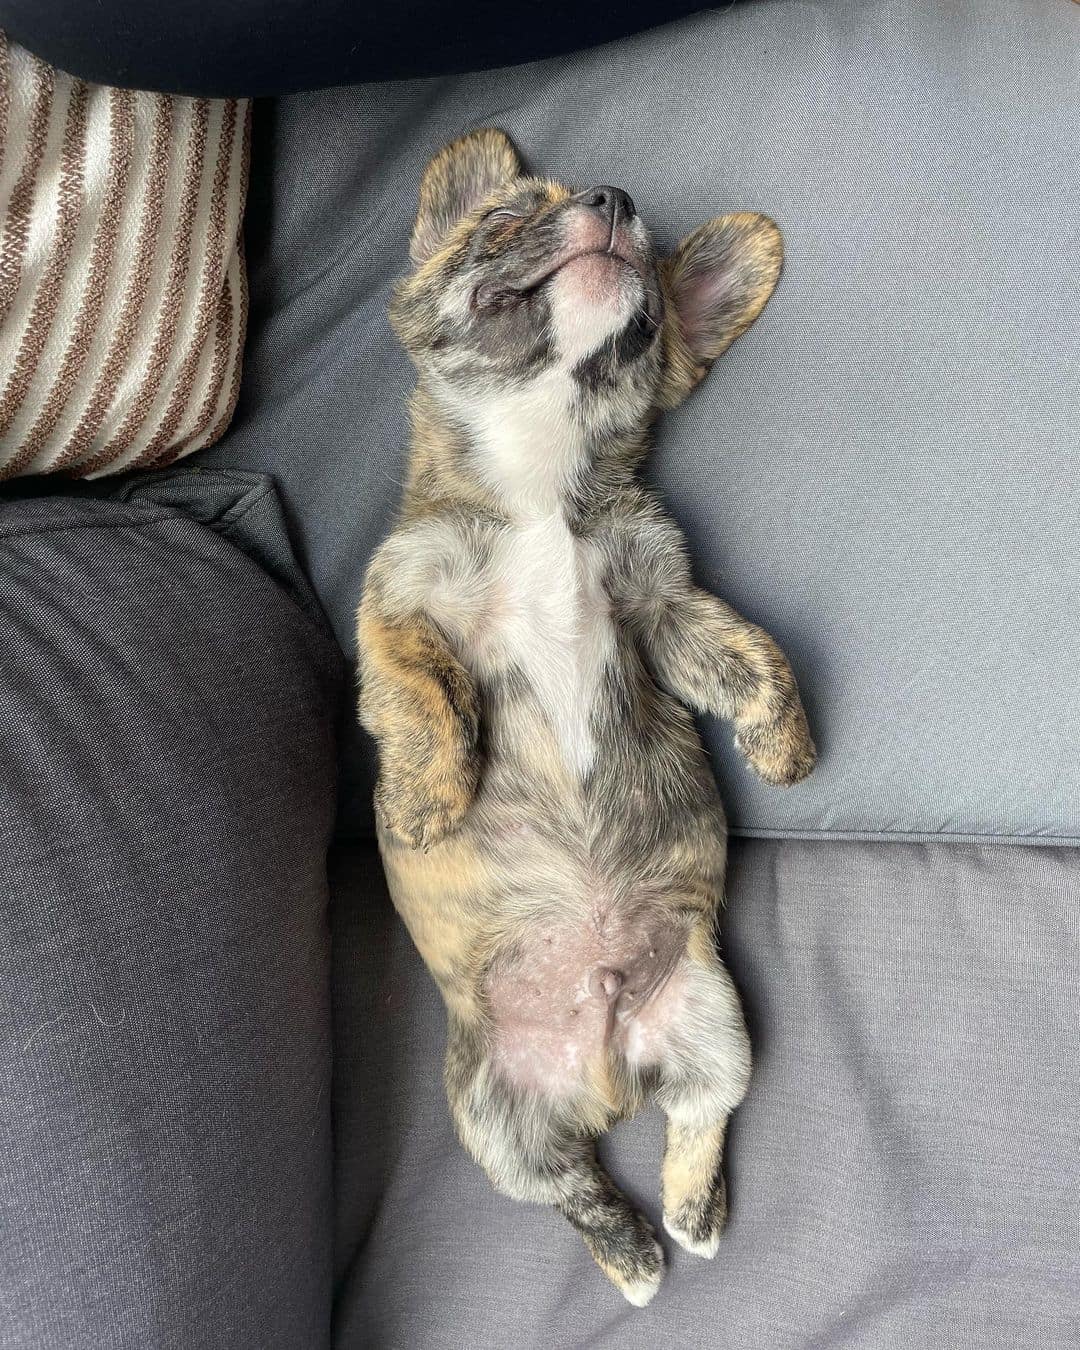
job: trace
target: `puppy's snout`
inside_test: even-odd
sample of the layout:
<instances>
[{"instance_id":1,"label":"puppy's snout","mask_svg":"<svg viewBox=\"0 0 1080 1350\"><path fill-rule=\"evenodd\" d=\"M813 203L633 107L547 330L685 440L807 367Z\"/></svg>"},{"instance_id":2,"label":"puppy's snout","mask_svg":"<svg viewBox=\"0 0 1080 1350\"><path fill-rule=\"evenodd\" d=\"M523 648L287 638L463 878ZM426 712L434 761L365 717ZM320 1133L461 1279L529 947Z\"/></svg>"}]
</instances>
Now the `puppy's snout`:
<instances>
[{"instance_id":1,"label":"puppy's snout","mask_svg":"<svg viewBox=\"0 0 1080 1350\"><path fill-rule=\"evenodd\" d=\"M608 185L598 185L577 194L575 199L583 205L596 209L601 212L612 225L632 219L636 213L634 204L628 193L619 188Z\"/></svg>"}]
</instances>

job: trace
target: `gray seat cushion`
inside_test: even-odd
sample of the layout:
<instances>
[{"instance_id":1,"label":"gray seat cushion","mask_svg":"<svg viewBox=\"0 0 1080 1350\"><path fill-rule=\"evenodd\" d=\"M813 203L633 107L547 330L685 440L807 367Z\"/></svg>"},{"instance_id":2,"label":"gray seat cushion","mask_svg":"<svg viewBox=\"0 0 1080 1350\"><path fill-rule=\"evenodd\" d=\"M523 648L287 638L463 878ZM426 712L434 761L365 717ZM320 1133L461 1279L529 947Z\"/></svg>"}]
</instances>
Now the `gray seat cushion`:
<instances>
[{"instance_id":1,"label":"gray seat cushion","mask_svg":"<svg viewBox=\"0 0 1080 1350\"><path fill-rule=\"evenodd\" d=\"M1076 990L1080 983L1080 850L810 841L744 841L733 848L721 944L747 1006L756 1062L748 1099L734 1116L726 1162L733 1215L712 1263L667 1247L674 1264L654 1301L645 1310L630 1309L599 1275L579 1238L559 1215L498 1197L455 1141L440 1083L445 1019L433 984L390 911L373 850L341 851L334 869L335 1055L348 1068L335 1079L338 1297L338 1350L551 1350L551 1346L595 1350L912 1350L1074 1350L1080 1326L1075 1237L1080 1219L1080 1054L1076 1034ZM601 1146L618 1180L657 1222L663 1117L651 1108Z\"/></svg>"},{"instance_id":2,"label":"gray seat cushion","mask_svg":"<svg viewBox=\"0 0 1080 1350\"><path fill-rule=\"evenodd\" d=\"M1080 688L1070 674L1080 577L1074 461L1080 412L1080 297L1066 263L1077 244L1075 148L1080 141L1076 7L1063 0L913 0L899 7L769 1L723 9L574 58L476 76L354 88L280 100L257 129L250 212L251 334L239 418L211 461L269 470L279 478L315 582L347 649L365 561L388 526L400 489L410 372L384 317L393 279L402 271L419 175L428 156L446 139L477 123L504 125L536 169L575 181L624 185L666 243L710 215L748 207L772 213L787 237L786 273L762 320L730 350L691 403L663 423L653 473L691 539L701 578L777 635L793 658L822 748L813 780L786 795L758 785L730 752L727 728L708 727L734 825L744 833L1080 839ZM345 823L368 829L371 761L357 739L350 761Z\"/></svg>"},{"instance_id":3,"label":"gray seat cushion","mask_svg":"<svg viewBox=\"0 0 1080 1350\"><path fill-rule=\"evenodd\" d=\"M328 1344L331 1300L330 1039L326 850L335 811L335 725L342 687L341 655L288 556L284 534L270 550L276 507L268 483L247 477L187 473L141 484L126 502L89 498L0 502L0 1345L6 1350L311 1350ZM244 550L257 527L259 562Z\"/></svg>"}]
</instances>

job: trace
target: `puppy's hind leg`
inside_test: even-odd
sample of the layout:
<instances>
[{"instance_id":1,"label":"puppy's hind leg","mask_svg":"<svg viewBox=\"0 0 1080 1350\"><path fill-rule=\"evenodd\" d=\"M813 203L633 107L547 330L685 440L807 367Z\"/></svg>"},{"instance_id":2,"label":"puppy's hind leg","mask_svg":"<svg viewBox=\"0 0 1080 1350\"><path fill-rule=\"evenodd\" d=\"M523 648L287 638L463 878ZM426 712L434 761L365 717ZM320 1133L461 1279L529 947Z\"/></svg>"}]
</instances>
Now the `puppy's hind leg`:
<instances>
[{"instance_id":1,"label":"puppy's hind leg","mask_svg":"<svg viewBox=\"0 0 1080 1350\"><path fill-rule=\"evenodd\" d=\"M452 1017L446 1067L447 1094L457 1130L464 1147L485 1170L496 1189L514 1199L554 1206L579 1231L594 1260L630 1303L642 1307L652 1299L664 1276L664 1257L651 1226L618 1189L597 1160L594 1144L575 1117L572 1099L557 1100L513 1086L495 1069L482 1044L482 1033Z\"/></svg>"},{"instance_id":2,"label":"puppy's hind leg","mask_svg":"<svg viewBox=\"0 0 1080 1350\"><path fill-rule=\"evenodd\" d=\"M668 1116L662 1183L665 1230L686 1250L709 1259L716 1254L727 1215L726 1192L722 1168L724 1141L728 1118L745 1094L750 1072L750 1052L739 1000L729 976L713 951L711 935L704 926L691 943L691 952L682 971L677 1010L667 1031L656 1100Z\"/></svg>"},{"instance_id":3,"label":"puppy's hind leg","mask_svg":"<svg viewBox=\"0 0 1080 1350\"><path fill-rule=\"evenodd\" d=\"M637 1306L645 1306L657 1291L664 1275L664 1257L651 1226L618 1189L596 1159L593 1141L583 1137L567 1139L559 1151L561 1175L555 1206L580 1233L593 1258L628 1301Z\"/></svg>"}]
</instances>

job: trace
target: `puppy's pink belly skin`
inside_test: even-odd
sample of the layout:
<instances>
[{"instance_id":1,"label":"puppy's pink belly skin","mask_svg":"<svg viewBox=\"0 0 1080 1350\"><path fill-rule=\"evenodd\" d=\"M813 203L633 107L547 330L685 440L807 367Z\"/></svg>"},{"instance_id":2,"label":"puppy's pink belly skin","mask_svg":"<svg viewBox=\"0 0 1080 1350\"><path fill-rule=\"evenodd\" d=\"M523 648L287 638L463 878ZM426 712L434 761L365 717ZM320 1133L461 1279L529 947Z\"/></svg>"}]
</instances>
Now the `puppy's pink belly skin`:
<instances>
[{"instance_id":1,"label":"puppy's pink belly skin","mask_svg":"<svg viewBox=\"0 0 1080 1350\"><path fill-rule=\"evenodd\" d=\"M673 969L660 987L638 1008L617 1009L613 1037L615 1043L628 1063L635 1068L647 1068L660 1063L664 1057L669 1029L677 1018L682 1004L686 972L684 963L680 963Z\"/></svg>"},{"instance_id":2,"label":"puppy's pink belly skin","mask_svg":"<svg viewBox=\"0 0 1080 1350\"><path fill-rule=\"evenodd\" d=\"M553 1097L571 1095L580 1083L589 1063L601 1054L609 1034L610 1012L606 1005L590 999L590 1005L573 1009L574 1022L566 1011L548 1017L529 1007L527 1001L530 994L550 1008L542 990L526 987L520 1002L509 989L492 998L500 1004L495 1015L495 1063L505 1078L517 1086Z\"/></svg>"},{"instance_id":3,"label":"puppy's pink belly skin","mask_svg":"<svg viewBox=\"0 0 1080 1350\"><path fill-rule=\"evenodd\" d=\"M661 1058L664 1031L676 1007L680 978L677 967L687 942L684 927L654 918L621 920L617 915L610 917L600 933L590 925L541 931L490 970L485 986L494 1035L494 1063L502 1074L516 1086L554 1096L572 1095L589 1069L612 1048L635 1067L645 1067Z\"/></svg>"}]
</instances>

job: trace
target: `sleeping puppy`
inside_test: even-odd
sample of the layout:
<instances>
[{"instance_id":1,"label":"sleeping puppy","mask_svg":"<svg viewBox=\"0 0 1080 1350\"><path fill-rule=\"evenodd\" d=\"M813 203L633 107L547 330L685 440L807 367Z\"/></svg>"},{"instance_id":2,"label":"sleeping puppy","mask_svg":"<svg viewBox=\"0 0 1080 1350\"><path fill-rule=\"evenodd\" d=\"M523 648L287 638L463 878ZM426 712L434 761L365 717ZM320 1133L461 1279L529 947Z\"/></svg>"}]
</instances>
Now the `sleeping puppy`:
<instances>
[{"instance_id":1,"label":"sleeping puppy","mask_svg":"<svg viewBox=\"0 0 1080 1350\"><path fill-rule=\"evenodd\" d=\"M637 477L657 411L677 405L760 312L778 279L782 253L778 228L762 215L738 214L704 224L661 262L627 193L605 185L580 192L526 175L505 134L481 129L444 148L424 173L410 251L415 268L397 289L390 318L418 369L409 475L398 525L370 563L359 613L360 719L379 744L380 774L376 800L380 845L393 900L443 995L450 1019L445 1083L460 1140L505 1195L554 1206L578 1229L596 1261L632 1304L647 1304L663 1278L663 1254L651 1227L616 1188L596 1158L594 1138L652 1094L668 1117L662 1176L664 1227L679 1245L704 1257L715 1255L726 1210L721 1165L726 1121L746 1090L751 1058L738 998L713 942L725 868L725 826L716 789L689 708L732 720L740 750L765 782L788 786L809 774L816 755L790 667L771 638L693 582L681 534Z\"/></svg>"}]
</instances>

